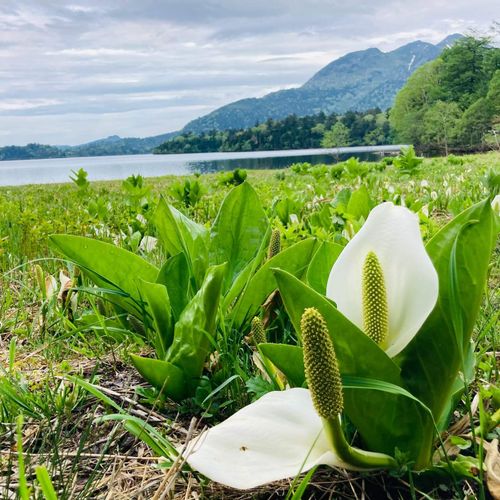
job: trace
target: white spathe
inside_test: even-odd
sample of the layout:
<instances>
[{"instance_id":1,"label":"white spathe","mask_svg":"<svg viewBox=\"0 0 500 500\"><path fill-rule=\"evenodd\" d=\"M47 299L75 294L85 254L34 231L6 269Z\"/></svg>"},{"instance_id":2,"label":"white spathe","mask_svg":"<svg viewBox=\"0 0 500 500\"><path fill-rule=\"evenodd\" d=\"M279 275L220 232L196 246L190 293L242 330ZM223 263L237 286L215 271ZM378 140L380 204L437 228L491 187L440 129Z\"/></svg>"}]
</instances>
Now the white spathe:
<instances>
[{"instance_id":1,"label":"white spathe","mask_svg":"<svg viewBox=\"0 0 500 500\"><path fill-rule=\"evenodd\" d=\"M369 252L374 252L379 260L383 273L387 295L388 317L388 337L381 346L389 356L393 357L403 350L418 331L435 306L438 297L439 287L438 275L426 251L421 237L418 216L408 209L387 202L379 205L371 211L364 225L346 246L332 268L328 281L326 295L336 303L339 311L360 328L363 329L362 276L363 265Z\"/></svg>"},{"instance_id":2,"label":"white spathe","mask_svg":"<svg viewBox=\"0 0 500 500\"><path fill-rule=\"evenodd\" d=\"M220 424L204 432L197 438L191 441L183 455L190 466L212 480L237 489L250 489L274 481L292 477L309 470L316 465L322 464L352 469L332 453L323 429L322 421L314 409L309 390L300 388L295 388L284 391L277 391L268 393L252 404L242 409Z\"/></svg>"},{"instance_id":3,"label":"white spathe","mask_svg":"<svg viewBox=\"0 0 500 500\"><path fill-rule=\"evenodd\" d=\"M492 208L495 213L500 216L500 194L497 194L493 200L492 199L491 206Z\"/></svg>"}]
</instances>

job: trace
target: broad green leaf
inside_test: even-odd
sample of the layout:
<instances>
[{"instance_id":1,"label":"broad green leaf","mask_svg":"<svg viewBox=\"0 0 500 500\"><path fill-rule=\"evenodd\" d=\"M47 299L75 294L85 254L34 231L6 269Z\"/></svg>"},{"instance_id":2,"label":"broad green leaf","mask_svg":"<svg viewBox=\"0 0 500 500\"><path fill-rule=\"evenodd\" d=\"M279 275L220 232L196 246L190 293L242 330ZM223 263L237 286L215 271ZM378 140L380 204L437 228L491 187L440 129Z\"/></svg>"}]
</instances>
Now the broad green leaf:
<instances>
[{"instance_id":1,"label":"broad green leaf","mask_svg":"<svg viewBox=\"0 0 500 500\"><path fill-rule=\"evenodd\" d=\"M228 265L227 274L224 283L224 290L228 289L238 275L257 254L268 231L269 221L253 188L245 182L231 190L224 200L211 229L211 239L209 255L210 264L221 264L227 261Z\"/></svg>"},{"instance_id":2,"label":"broad green leaf","mask_svg":"<svg viewBox=\"0 0 500 500\"><path fill-rule=\"evenodd\" d=\"M220 300L226 265L213 266L207 271L207 275L200 290L186 307L175 326L173 342L167 354L167 361L182 369L186 378L185 380L190 392L194 391L202 372L204 363L210 350L211 344L214 340L216 328L216 319Z\"/></svg>"},{"instance_id":3,"label":"broad green leaf","mask_svg":"<svg viewBox=\"0 0 500 500\"><path fill-rule=\"evenodd\" d=\"M307 271L307 281L313 289L323 295L326 293L326 287L330 272L336 260L344 248L343 246L332 242L324 241L321 244L314 255Z\"/></svg>"},{"instance_id":4,"label":"broad green leaf","mask_svg":"<svg viewBox=\"0 0 500 500\"><path fill-rule=\"evenodd\" d=\"M138 289L138 280L155 282L158 274L158 269L139 256L112 244L89 238L71 235L51 235L50 240L54 247L69 260L74 262L97 285L103 288L116 289L126 294L131 298L126 298L115 295L108 296L109 300L119 305L132 314L137 314L141 298Z\"/></svg>"},{"instance_id":5,"label":"broad green leaf","mask_svg":"<svg viewBox=\"0 0 500 500\"><path fill-rule=\"evenodd\" d=\"M241 327L244 323L255 315L268 296L276 289L276 283L273 276L272 268L279 268L287 271L299 278L303 277L314 254L316 247L316 239L310 238L295 244L276 255L264 264L254 275L238 300L231 313L231 317L235 328Z\"/></svg>"},{"instance_id":6,"label":"broad green leaf","mask_svg":"<svg viewBox=\"0 0 500 500\"><path fill-rule=\"evenodd\" d=\"M159 237L168 253L173 256L181 252L185 254L189 268L197 286L201 283L207 267L207 253L209 233L205 227L191 220L161 198L154 215L153 220L158 232Z\"/></svg>"},{"instance_id":7,"label":"broad green leaf","mask_svg":"<svg viewBox=\"0 0 500 500\"><path fill-rule=\"evenodd\" d=\"M371 203L369 195L367 188L363 185L358 189L353 192L350 197L346 209L347 214L354 220L358 220L362 218L366 219L367 218L371 208Z\"/></svg>"},{"instance_id":8,"label":"broad green leaf","mask_svg":"<svg viewBox=\"0 0 500 500\"><path fill-rule=\"evenodd\" d=\"M190 284L190 273L186 258L184 253L180 253L169 258L159 271L157 282L167 287L167 289L172 309L173 316L177 321L190 299Z\"/></svg>"},{"instance_id":9,"label":"broad green leaf","mask_svg":"<svg viewBox=\"0 0 500 500\"><path fill-rule=\"evenodd\" d=\"M171 344L173 339L173 322L169 297L166 286L160 284L141 281L140 286L140 290L143 297L152 320L152 325L154 332L153 338L151 339L156 351L158 358L164 359L168 348Z\"/></svg>"},{"instance_id":10,"label":"broad green leaf","mask_svg":"<svg viewBox=\"0 0 500 500\"><path fill-rule=\"evenodd\" d=\"M234 280L229 289L225 295L222 307L225 312L231 309L232 305L244 289L247 287L250 280L257 270L263 261L268 250L268 245L269 235L271 231L270 226L263 240L260 248L255 258L250 261Z\"/></svg>"},{"instance_id":11,"label":"broad green leaf","mask_svg":"<svg viewBox=\"0 0 500 500\"><path fill-rule=\"evenodd\" d=\"M342 376L353 376L380 380L404 388L398 366L367 336L339 312L330 301L288 273L275 269L275 275L284 305L300 339L300 321L304 310L309 307L316 307L325 319L335 348ZM344 396L346 413L358 430L368 449L394 455L395 446L408 453L409 457L417 459L423 442L427 442L429 450L433 437L433 428L432 421L417 403L401 395L365 389L346 390ZM296 366L287 369L288 373L292 372L299 373L302 367L295 356L289 358Z\"/></svg>"},{"instance_id":12,"label":"broad green leaf","mask_svg":"<svg viewBox=\"0 0 500 500\"><path fill-rule=\"evenodd\" d=\"M263 355L273 363L286 377L291 387L302 387L305 383L305 378L303 356L303 351L301 347L297 346L282 344L266 343L264 344L259 344L259 349Z\"/></svg>"},{"instance_id":13,"label":"broad green leaf","mask_svg":"<svg viewBox=\"0 0 500 500\"><path fill-rule=\"evenodd\" d=\"M132 362L142 377L164 394L176 401L181 400L186 394L185 376L182 369L167 361L156 359L143 357L131 354L131 358Z\"/></svg>"},{"instance_id":14,"label":"broad green leaf","mask_svg":"<svg viewBox=\"0 0 500 500\"><path fill-rule=\"evenodd\" d=\"M462 370L473 328L479 309L487 277L488 267L497 234L494 217L488 200L473 206L458 216L438 232L429 242L426 248L439 275L439 296L436 306L414 339L396 359L402 370L402 375L409 390L432 409L436 421L440 420L450 398L458 372Z\"/></svg>"}]
</instances>

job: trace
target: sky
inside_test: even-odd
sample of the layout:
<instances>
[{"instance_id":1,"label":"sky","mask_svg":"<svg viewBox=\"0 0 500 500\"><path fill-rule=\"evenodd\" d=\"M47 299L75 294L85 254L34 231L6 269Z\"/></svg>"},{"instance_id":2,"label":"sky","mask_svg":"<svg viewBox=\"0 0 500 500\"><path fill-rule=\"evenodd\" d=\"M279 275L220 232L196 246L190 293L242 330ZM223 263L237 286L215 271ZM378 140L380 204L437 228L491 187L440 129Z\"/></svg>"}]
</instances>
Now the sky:
<instances>
[{"instance_id":1,"label":"sky","mask_svg":"<svg viewBox=\"0 0 500 500\"><path fill-rule=\"evenodd\" d=\"M237 99L262 96L272 91L301 85L326 64L349 52L375 46L386 52L417 39L437 43L450 33L467 33L471 28L484 33L500 13L499 0L350 0L139 0L0 0L0 146L32 142L73 145L116 134L125 137L143 137L178 130L189 121Z\"/></svg>"}]
</instances>

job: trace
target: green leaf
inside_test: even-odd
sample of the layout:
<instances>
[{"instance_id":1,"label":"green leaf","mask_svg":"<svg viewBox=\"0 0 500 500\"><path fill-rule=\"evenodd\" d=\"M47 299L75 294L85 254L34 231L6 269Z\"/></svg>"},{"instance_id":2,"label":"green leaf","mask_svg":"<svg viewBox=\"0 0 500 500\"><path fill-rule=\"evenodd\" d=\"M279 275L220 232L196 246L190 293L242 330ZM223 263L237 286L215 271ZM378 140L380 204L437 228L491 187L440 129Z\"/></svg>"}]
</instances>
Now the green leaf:
<instances>
[{"instance_id":1,"label":"green leaf","mask_svg":"<svg viewBox=\"0 0 500 500\"><path fill-rule=\"evenodd\" d=\"M261 246L255 258L250 261L246 266L238 275L233 282L225 295L222 307L225 312L231 310L231 306L242 292L247 287L249 282L264 259L268 249L268 245L269 235L272 229L269 227L265 237L263 238Z\"/></svg>"},{"instance_id":2,"label":"green leaf","mask_svg":"<svg viewBox=\"0 0 500 500\"><path fill-rule=\"evenodd\" d=\"M65 377L69 380L85 389L88 392L109 406L120 412L124 411L115 401L108 396L103 393L98 386L76 376L69 375Z\"/></svg>"},{"instance_id":3,"label":"green leaf","mask_svg":"<svg viewBox=\"0 0 500 500\"><path fill-rule=\"evenodd\" d=\"M57 500L57 496L53 485L47 470L46 466L35 466L35 473L44 498L46 500Z\"/></svg>"},{"instance_id":4,"label":"green leaf","mask_svg":"<svg viewBox=\"0 0 500 500\"><path fill-rule=\"evenodd\" d=\"M141 300L138 283L141 279L145 281L155 282L158 274L158 269L140 257L128 251L108 243L89 238L71 235L53 235L49 237L53 246L69 260L73 262L98 286L117 290L126 293L130 298L114 295L106 295L110 301L119 305L129 312L135 315L140 310L138 306Z\"/></svg>"},{"instance_id":5,"label":"green leaf","mask_svg":"<svg viewBox=\"0 0 500 500\"><path fill-rule=\"evenodd\" d=\"M342 385L344 390L355 389L355 390L368 389L372 391L378 391L396 395L401 395L415 402L419 405L431 416L432 416L431 410L422 402L407 390L397 385L380 380L370 378L351 376L342 376Z\"/></svg>"},{"instance_id":6,"label":"green leaf","mask_svg":"<svg viewBox=\"0 0 500 500\"><path fill-rule=\"evenodd\" d=\"M358 220L362 218L366 219L367 218L371 208L371 203L369 194L367 188L363 185L358 189L353 192L350 197L347 206L346 211L350 218L354 220Z\"/></svg>"},{"instance_id":7,"label":"green leaf","mask_svg":"<svg viewBox=\"0 0 500 500\"><path fill-rule=\"evenodd\" d=\"M186 395L185 376L182 369L166 361L138 356L132 354L131 359L135 367L142 376L153 386L160 390L164 394L176 401L180 401Z\"/></svg>"},{"instance_id":8,"label":"green leaf","mask_svg":"<svg viewBox=\"0 0 500 500\"><path fill-rule=\"evenodd\" d=\"M265 263L255 274L251 279L233 309L230 316L233 322L234 328L240 328L243 324L254 316L266 299L276 288L276 283L273 276L273 268L279 268L287 271L299 278L303 277L313 256L316 245L316 241L313 237L299 242L279 253Z\"/></svg>"},{"instance_id":9,"label":"green leaf","mask_svg":"<svg viewBox=\"0 0 500 500\"><path fill-rule=\"evenodd\" d=\"M342 376L352 376L380 380L404 388L399 368L372 340L341 314L330 301L288 273L275 269L275 275L284 305L300 339L300 321L304 310L309 307L314 307L319 310L326 322L335 348ZM358 430L368 449L393 455L396 447L408 453L411 458L416 458L422 447L430 449L433 438L433 422L418 403L399 394L376 391L369 389L346 389L344 395L345 410L350 419ZM296 366L287 369L286 373L294 372L299 374L303 367L303 362L299 364L297 355L288 361Z\"/></svg>"},{"instance_id":10,"label":"green leaf","mask_svg":"<svg viewBox=\"0 0 500 500\"><path fill-rule=\"evenodd\" d=\"M216 326L216 320L226 268L226 264L210 267L202 286L196 295L186 307L175 326L173 342L167 354L167 361L182 369L185 375L190 394L196 388L203 369L203 365L210 350L211 345L214 341Z\"/></svg>"},{"instance_id":11,"label":"green leaf","mask_svg":"<svg viewBox=\"0 0 500 500\"><path fill-rule=\"evenodd\" d=\"M96 418L94 422L99 423L111 421L116 421L123 422L126 429L132 434L147 444L153 451L156 455L165 457L172 460L178 456L178 452L172 443L171 443L151 425L147 422L135 416L124 413L107 415Z\"/></svg>"},{"instance_id":12,"label":"green leaf","mask_svg":"<svg viewBox=\"0 0 500 500\"><path fill-rule=\"evenodd\" d=\"M173 316L177 320L188 303L190 299L189 290L190 274L188 264L184 253L180 253L168 259L166 263L161 268L158 275L157 282L166 286L170 300Z\"/></svg>"},{"instance_id":13,"label":"green leaf","mask_svg":"<svg viewBox=\"0 0 500 500\"><path fill-rule=\"evenodd\" d=\"M311 261L307 273L307 281L312 288L323 295L326 293L326 288L330 272L334 264L344 247L338 244L326 241L322 242Z\"/></svg>"},{"instance_id":14,"label":"green leaf","mask_svg":"<svg viewBox=\"0 0 500 500\"><path fill-rule=\"evenodd\" d=\"M253 402L260 398L264 395L276 389L275 388L274 384L268 380L264 379L261 375L256 375L256 376L249 378L245 383L246 388L248 393L253 395L251 401Z\"/></svg>"},{"instance_id":15,"label":"green leaf","mask_svg":"<svg viewBox=\"0 0 500 500\"><path fill-rule=\"evenodd\" d=\"M31 495L30 489L28 488L26 474L24 459L23 444L23 436L22 431L24 420L22 414L19 414L16 419L16 439L18 458L18 494L22 500L29 500Z\"/></svg>"},{"instance_id":16,"label":"green leaf","mask_svg":"<svg viewBox=\"0 0 500 500\"><path fill-rule=\"evenodd\" d=\"M205 273L207 265L207 253L209 233L205 227L191 220L161 198L153 217L153 221L157 229L159 237L163 244L166 251L172 256L184 251L188 266L194 279L196 288L201 282Z\"/></svg>"},{"instance_id":17,"label":"green leaf","mask_svg":"<svg viewBox=\"0 0 500 500\"><path fill-rule=\"evenodd\" d=\"M300 339L300 320L305 309L309 307L316 307L325 319L335 347L341 373L375 378L401 385L401 381L397 365L364 333L340 313L330 301L287 272L275 268L275 277L286 309Z\"/></svg>"},{"instance_id":18,"label":"green leaf","mask_svg":"<svg viewBox=\"0 0 500 500\"><path fill-rule=\"evenodd\" d=\"M452 395L453 387L459 371L463 369L463 365L469 345L473 328L479 309L487 277L488 267L497 233L490 204L487 200L473 206L458 216L438 232L429 242L426 248L438 273L439 279L439 296L436 306L414 339L396 359L402 370L402 374L410 391L432 409L436 421L440 420Z\"/></svg>"},{"instance_id":19,"label":"green leaf","mask_svg":"<svg viewBox=\"0 0 500 500\"><path fill-rule=\"evenodd\" d=\"M312 478L318 467L319 466L315 466L311 468L303 478L297 488L293 493L291 500L301 500ZM287 496L287 500L290 494L293 490L294 485L297 477L292 484L292 488L291 488L289 493Z\"/></svg>"},{"instance_id":20,"label":"green leaf","mask_svg":"<svg viewBox=\"0 0 500 500\"><path fill-rule=\"evenodd\" d=\"M465 389L474 379L475 375L475 345L471 341L465 357L465 364L464 369L460 371L453 384L450 392L450 396L447 401L445 407L441 413L440 419L437 425L439 431L444 432L448 427L453 416L454 411L461 399Z\"/></svg>"},{"instance_id":21,"label":"green leaf","mask_svg":"<svg viewBox=\"0 0 500 500\"><path fill-rule=\"evenodd\" d=\"M228 269L224 284L224 290L228 289L238 275L257 254L268 231L269 221L253 188L246 182L232 189L225 198L211 229L211 241L209 255L210 264L217 264L228 263Z\"/></svg>"},{"instance_id":22,"label":"green leaf","mask_svg":"<svg viewBox=\"0 0 500 500\"><path fill-rule=\"evenodd\" d=\"M151 340L155 348L158 358L164 359L168 348L171 344L173 339L173 322L171 312L169 296L166 287L162 284L140 281L140 291L144 298L148 311L151 316L154 335Z\"/></svg>"},{"instance_id":23,"label":"green leaf","mask_svg":"<svg viewBox=\"0 0 500 500\"><path fill-rule=\"evenodd\" d=\"M302 387L305 383L305 377L303 355L303 351L301 347L297 346L283 344L265 343L258 346L261 353L275 365L286 377L291 387Z\"/></svg>"}]
</instances>

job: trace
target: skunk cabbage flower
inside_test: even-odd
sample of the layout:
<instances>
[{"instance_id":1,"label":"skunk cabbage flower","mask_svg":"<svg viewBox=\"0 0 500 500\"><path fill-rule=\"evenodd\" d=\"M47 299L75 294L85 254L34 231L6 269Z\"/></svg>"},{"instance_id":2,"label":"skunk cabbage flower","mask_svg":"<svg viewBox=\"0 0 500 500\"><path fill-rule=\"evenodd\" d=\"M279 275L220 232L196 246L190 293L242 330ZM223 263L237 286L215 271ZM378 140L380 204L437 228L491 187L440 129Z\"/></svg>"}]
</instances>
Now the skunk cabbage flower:
<instances>
[{"instance_id":1,"label":"skunk cabbage flower","mask_svg":"<svg viewBox=\"0 0 500 500\"><path fill-rule=\"evenodd\" d=\"M198 438L191 441L184 455L189 465L212 480L237 489L249 489L274 481L295 476L319 464L334 466L347 467L331 450L321 419L314 409L309 389L295 388L283 391L276 391L268 393L255 402L239 411L223 422L205 432Z\"/></svg>"},{"instance_id":2,"label":"skunk cabbage flower","mask_svg":"<svg viewBox=\"0 0 500 500\"><path fill-rule=\"evenodd\" d=\"M393 357L403 350L415 335L433 309L437 300L439 286L437 273L426 251L421 238L418 216L406 208L387 202L373 208L361 229L346 246L332 268L328 281L326 295L335 302L340 312L367 334L385 350L389 356Z\"/></svg>"},{"instance_id":3,"label":"skunk cabbage flower","mask_svg":"<svg viewBox=\"0 0 500 500\"><path fill-rule=\"evenodd\" d=\"M311 308L304 311L301 323L305 373L309 389L298 388L268 393L256 402L244 408L222 423L202 433L200 437L189 444L183 454L189 465L214 481L239 489L249 489L269 482L294 476L322 464L356 470L398 467L391 456L357 449L348 444L343 433L340 420L343 404L341 380L332 339L322 315L315 309ZM339 310L392 356L401 351L418 331L436 303L438 292L438 276L424 247L420 234L418 217L406 208L385 203L373 209L362 228L347 245L332 268L327 285L327 296L335 301Z\"/></svg>"},{"instance_id":4,"label":"skunk cabbage flower","mask_svg":"<svg viewBox=\"0 0 500 500\"><path fill-rule=\"evenodd\" d=\"M270 392L252 404L244 408L220 424L205 432L197 439L189 443L183 454L190 466L215 481L237 489L248 489L277 480L295 476L321 464L356 470L396 467L395 460L386 455L364 451L351 447L345 439L339 419L343 408L343 398L340 374L333 344L324 319L315 308L305 309L301 323L302 336L304 341L304 366L309 389L296 388L283 391Z\"/></svg>"}]
</instances>

